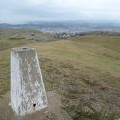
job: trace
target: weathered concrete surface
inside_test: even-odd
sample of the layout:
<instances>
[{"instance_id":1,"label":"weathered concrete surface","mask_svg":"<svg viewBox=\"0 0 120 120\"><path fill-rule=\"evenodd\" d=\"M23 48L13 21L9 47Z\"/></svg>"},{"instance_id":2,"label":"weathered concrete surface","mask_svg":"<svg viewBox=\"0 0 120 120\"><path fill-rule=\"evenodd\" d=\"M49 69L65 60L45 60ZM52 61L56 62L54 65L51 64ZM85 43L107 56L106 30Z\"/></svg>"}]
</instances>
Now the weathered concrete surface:
<instances>
[{"instance_id":1,"label":"weathered concrete surface","mask_svg":"<svg viewBox=\"0 0 120 120\"><path fill-rule=\"evenodd\" d=\"M44 86L41 72L38 59L37 54L33 48L13 48L11 52L11 106L18 116L22 116L26 114L40 110L46 107L47 107L47 99L45 90ZM33 105L34 104L37 106L33 107Z\"/></svg>"}]
</instances>

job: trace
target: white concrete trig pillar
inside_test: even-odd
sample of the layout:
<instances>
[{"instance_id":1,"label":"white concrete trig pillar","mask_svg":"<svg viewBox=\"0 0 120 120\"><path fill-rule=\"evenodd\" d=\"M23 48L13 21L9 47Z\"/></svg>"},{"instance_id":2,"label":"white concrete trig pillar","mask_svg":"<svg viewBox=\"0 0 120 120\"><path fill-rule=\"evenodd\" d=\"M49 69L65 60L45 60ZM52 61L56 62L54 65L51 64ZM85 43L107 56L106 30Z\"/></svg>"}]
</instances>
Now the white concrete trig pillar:
<instances>
[{"instance_id":1,"label":"white concrete trig pillar","mask_svg":"<svg viewBox=\"0 0 120 120\"><path fill-rule=\"evenodd\" d=\"M41 71L39 64L38 57L36 52L34 48L13 48L11 52L11 106L18 116L23 116L27 114L32 112L39 111L44 108L46 108L48 104L47 101L46 92L45 90L43 81Z\"/></svg>"}]
</instances>

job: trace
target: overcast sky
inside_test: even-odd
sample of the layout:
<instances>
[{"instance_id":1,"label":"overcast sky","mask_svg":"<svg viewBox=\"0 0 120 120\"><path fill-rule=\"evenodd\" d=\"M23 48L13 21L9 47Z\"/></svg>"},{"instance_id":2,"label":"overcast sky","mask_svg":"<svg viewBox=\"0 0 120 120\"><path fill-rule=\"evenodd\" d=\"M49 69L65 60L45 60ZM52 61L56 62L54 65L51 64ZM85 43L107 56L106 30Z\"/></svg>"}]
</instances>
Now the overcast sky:
<instances>
[{"instance_id":1,"label":"overcast sky","mask_svg":"<svg viewBox=\"0 0 120 120\"><path fill-rule=\"evenodd\" d=\"M58 20L106 20L119 21L120 19L120 0L0 0L0 23L23 23L25 22L47 20L47 21Z\"/></svg>"}]
</instances>

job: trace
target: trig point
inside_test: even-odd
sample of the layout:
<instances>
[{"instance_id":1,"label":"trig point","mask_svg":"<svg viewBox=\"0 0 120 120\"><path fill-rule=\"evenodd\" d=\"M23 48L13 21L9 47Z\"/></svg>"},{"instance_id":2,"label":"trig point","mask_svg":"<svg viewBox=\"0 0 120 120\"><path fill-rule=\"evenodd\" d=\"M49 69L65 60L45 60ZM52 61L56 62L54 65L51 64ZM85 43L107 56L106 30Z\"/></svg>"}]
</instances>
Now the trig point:
<instances>
[{"instance_id":1,"label":"trig point","mask_svg":"<svg viewBox=\"0 0 120 120\"><path fill-rule=\"evenodd\" d=\"M18 116L23 116L25 115L33 112L42 110L42 109L47 107L47 99L45 90L44 85L40 68L38 59L37 54L34 48L13 48L11 52L11 106Z\"/></svg>"}]
</instances>

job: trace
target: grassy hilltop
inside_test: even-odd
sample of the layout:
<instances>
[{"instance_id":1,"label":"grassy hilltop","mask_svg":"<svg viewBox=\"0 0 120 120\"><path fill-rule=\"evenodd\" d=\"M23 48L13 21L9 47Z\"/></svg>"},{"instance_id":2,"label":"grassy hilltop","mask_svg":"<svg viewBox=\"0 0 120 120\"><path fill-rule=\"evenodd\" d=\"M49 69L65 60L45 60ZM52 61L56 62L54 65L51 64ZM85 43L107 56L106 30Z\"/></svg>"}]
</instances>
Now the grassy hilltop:
<instances>
[{"instance_id":1,"label":"grassy hilltop","mask_svg":"<svg viewBox=\"0 0 120 120\"><path fill-rule=\"evenodd\" d=\"M98 120L97 117L101 116L101 120L113 120L111 118L116 114L120 115L120 36L115 35L111 36L107 35L95 35L93 34L80 37L72 37L68 39L63 40L53 38L49 33L43 33L38 31L28 30L0 30L0 98L2 99L3 95L10 89L10 51L12 47L19 47L23 46L30 47L34 47L38 53L40 61L43 77L45 84L46 90L55 90L61 95L62 105L61 107L70 115L73 120L81 120L92 119ZM33 32L38 36L37 40L31 39L29 37ZM105 112L108 117L107 119L102 118Z\"/></svg>"}]
</instances>

